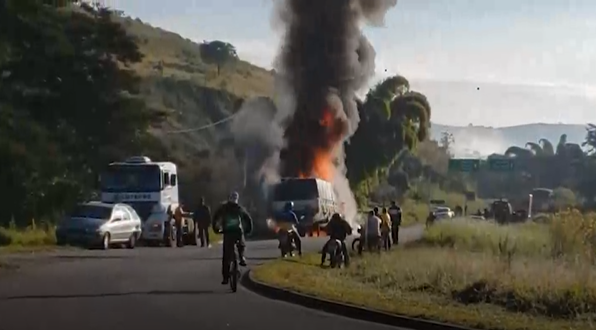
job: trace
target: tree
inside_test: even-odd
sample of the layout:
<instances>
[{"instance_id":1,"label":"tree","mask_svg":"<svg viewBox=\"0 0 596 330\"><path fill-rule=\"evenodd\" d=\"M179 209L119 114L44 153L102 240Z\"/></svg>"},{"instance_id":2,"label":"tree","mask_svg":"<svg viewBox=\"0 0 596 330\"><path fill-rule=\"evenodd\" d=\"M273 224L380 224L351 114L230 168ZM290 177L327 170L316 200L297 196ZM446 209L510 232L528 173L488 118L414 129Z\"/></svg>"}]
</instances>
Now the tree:
<instances>
[{"instance_id":1,"label":"tree","mask_svg":"<svg viewBox=\"0 0 596 330\"><path fill-rule=\"evenodd\" d=\"M441 148L442 148L449 154L451 154L451 147L454 143L455 142L453 134L447 131L445 131L441 133L440 144Z\"/></svg>"},{"instance_id":2,"label":"tree","mask_svg":"<svg viewBox=\"0 0 596 330\"><path fill-rule=\"evenodd\" d=\"M586 138L584 142L583 141L582 146L587 147L588 147L588 154L593 155L596 150L596 125L590 123L590 124L587 125L586 130Z\"/></svg>"},{"instance_id":3,"label":"tree","mask_svg":"<svg viewBox=\"0 0 596 330\"><path fill-rule=\"evenodd\" d=\"M209 42L205 41L201 43L199 47L201 56L204 61L209 64L216 65L217 69L217 76L219 76L222 67L239 59L237 53L236 48L232 44L221 41L216 40Z\"/></svg>"},{"instance_id":4,"label":"tree","mask_svg":"<svg viewBox=\"0 0 596 330\"><path fill-rule=\"evenodd\" d=\"M417 143L426 139L430 125L431 106L424 95L415 91L410 91L408 80L401 76L395 76L384 80L369 91L364 102L358 101L358 108L361 120L357 131L346 146L346 159L350 182L356 187L363 185L370 187L372 181L378 183L380 177L386 177L389 173L389 169L399 156L403 150L411 150L415 148ZM391 180L396 183L402 180ZM374 152L370 149L374 146Z\"/></svg>"},{"instance_id":5,"label":"tree","mask_svg":"<svg viewBox=\"0 0 596 330\"><path fill-rule=\"evenodd\" d=\"M9 199L5 202L15 207L0 209L0 222L14 216L18 221L62 211L79 198L83 198L91 192L99 172L107 162L119 159L131 152L141 151L154 143L147 133L147 127L163 119L163 114L147 108L139 96L139 79L128 66L141 60L142 56L134 39L127 35L123 27L113 21L113 13L105 7L83 3L75 7L56 8L54 1L49 5L37 0L8 0L0 5L0 44L5 46L0 65L0 72L4 72L0 81L0 149L2 192Z\"/></svg>"}]
</instances>

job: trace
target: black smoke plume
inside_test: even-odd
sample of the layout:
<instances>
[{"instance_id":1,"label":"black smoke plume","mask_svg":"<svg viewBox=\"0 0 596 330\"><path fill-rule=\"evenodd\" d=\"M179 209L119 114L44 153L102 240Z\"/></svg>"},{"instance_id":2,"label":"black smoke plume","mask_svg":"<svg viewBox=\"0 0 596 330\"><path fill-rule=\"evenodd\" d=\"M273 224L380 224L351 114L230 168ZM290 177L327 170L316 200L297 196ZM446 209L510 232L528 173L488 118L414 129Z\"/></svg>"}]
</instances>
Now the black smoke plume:
<instances>
[{"instance_id":1,"label":"black smoke plume","mask_svg":"<svg viewBox=\"0 0 596 330\"><path fill-rule=\"evenodd\" d=\"M284 132L285 146L281 153L281 176L316 176L333 181L341 199L346 203L346 214L356 212L356 206L345 175L343 144L357 129L359 118L356 103L356 92L366 87L375 70L375 51L362 32L363 24L382 25L386 12L397 4L397 0L277 0L279 22L285 26L285 34L275 68L289 88L288 92L294 97L292 114L289 118Z\"/></svg>"}]
</instances>

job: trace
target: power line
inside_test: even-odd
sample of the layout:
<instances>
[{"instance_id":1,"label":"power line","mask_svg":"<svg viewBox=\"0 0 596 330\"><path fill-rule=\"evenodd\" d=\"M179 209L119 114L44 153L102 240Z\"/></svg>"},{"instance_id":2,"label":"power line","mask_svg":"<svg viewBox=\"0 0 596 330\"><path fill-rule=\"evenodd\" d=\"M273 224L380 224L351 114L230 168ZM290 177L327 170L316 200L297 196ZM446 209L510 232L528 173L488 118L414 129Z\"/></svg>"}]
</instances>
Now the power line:
<instances>
[{"instance_id":1,"label":"power line","mask_svg":"<svg viewBox=\"0 0 596 330\"><path fill-rule=\"evenodd\" d=\"M199 127L186 129L176 130L164 132L167 134L177 134L184 133L201 131L202 130L213 127L226 122L234 118L239 112L236 113L231 115L213 123Z\"/></svg>"}]
</instances>

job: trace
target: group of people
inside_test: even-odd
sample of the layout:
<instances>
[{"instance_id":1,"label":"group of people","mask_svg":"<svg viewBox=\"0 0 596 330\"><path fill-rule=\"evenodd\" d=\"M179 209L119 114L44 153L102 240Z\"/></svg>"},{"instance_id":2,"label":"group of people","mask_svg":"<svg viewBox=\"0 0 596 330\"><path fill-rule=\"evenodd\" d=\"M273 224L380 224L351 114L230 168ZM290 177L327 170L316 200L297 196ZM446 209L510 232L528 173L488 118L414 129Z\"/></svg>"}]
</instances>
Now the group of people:
<instances>
[{"instance_id":1,"label":"group of people","mask_svg":"<svg viewBox=\"0 0 596 330\"><path fill-rule=\"evenodd\" d=\"M229 259L233 254L235 248L237 248L240 266L246 266L245 249L245 235L251 235L253 228L253 221L249 213L239 203L239 195L236 191L229 195L228 201L220 205L212 215L209 206L205 204L205 199L201 198L197 207L192 214L185 213L180 205L173 210L168 211L170 218L174 220L177 228L177 239L181 240L183 218L191 215L201 242L201 247L210 247L209 236L209 226L217 233L223 234L222 274L222 284L227 284L229 280ZM401 208L393 201L389 208L383 208L379 211L377 207L370 211L364 227L361 234L368 249L375 249L380 251L381 246L388 250L399 242L399 228L401 224L402 216ZM340 240L345 264L349 265L350 260L348 250L345 241L348 236L352 234L353 228L341 214L335 212L326 226L325 230L330 239L323 248L322 252L321 265L325 263L328 243L332 240ZM302 255L301 240L295 227L300 223L294 209L294 202L287 202L283 212L277 216L277 225L287 230L290 234L290 239L294 241L299 254Z\"/></svg>"},{"instance_id":2,"label":"group of people","mask_svg":"<svg viewBox=\"0 0 596 330\"><path fill-rule=\"evenodd\" d=\"M209 226L214 232L223 234L222 275L223 279L222 284L228 284L229 278L229 261L236 247L240 266L246 266L245 249L245 235L251 235L253 228L253 221L249 213L239 203L239 194L233 191L229 196L228 201L220 205L216 211L212 215L209 206L206 205L204 198L201 198L197 207L192 214L183 211L182 204L168 210L170 221L174 219L177 235L176 239L180 244L183 224L183 218L191 216L201 242L201 247L210 247Z\"/></svg>"},{"instance_id":3,"label":"group of people","mask_svg":"<svg viewBox=\"0 0 596 330\"><path fill-rule=\"evenodd\" d=\"M399 242L399 230L402 220L402 210L395 202L391 202L391 206L389 208L383 207L379 213L379 207L376 207L368 213L368 217L360 237L365 241L361 243L359 252L362 252L363 246L366 246L368 250L375 250L380 251L382 246L385 250L390 250L393 245L397 245Z\"/></svg>"}]
</instances>

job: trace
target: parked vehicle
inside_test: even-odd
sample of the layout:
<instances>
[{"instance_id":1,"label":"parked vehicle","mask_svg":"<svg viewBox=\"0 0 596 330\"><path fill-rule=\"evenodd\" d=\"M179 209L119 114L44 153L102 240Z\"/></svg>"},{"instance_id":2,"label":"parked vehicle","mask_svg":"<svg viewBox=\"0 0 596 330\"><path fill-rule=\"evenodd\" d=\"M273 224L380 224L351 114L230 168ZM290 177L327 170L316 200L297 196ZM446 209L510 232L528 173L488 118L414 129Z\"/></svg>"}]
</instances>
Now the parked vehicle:
<instances>
[{"instance_id":1,"label":"parked vehicle","mask_svg":"<svg viewBox=\"0 0 596 330\"><path fill-rule=\"evenodd\" d=\"M134 209L128 205L119 203L113 204L98 202L90 202L77 205L71 214L63 220L56 229L56 237L58 245L82 245L91 248L109 249L113 244L124 244L131 249L135 247L138 239L141 235L142 229L141 219Z\"/></svg>"},{"instance_id":2,"label":"parked vehicle","mask_svg":"<svg viewBox=\"0 0 596 330\"><path fill-rule=\"evenodd\" d=\"M101 201L108 203L126 203L135 209L140 216L143 224L142 240L149 245L157 246L159 245L176 246L176 229L173 221L169 221L168 209L174 209L180 204L179 197L177 165L171 162L154 162L150 158L142 156L133 156L122 162L115 162L108 165L106 170L101 175ZM183 240L184 244L196 245L196 237L194 223L185 217L183 227Z\"/></svg>"}]
</instances>

